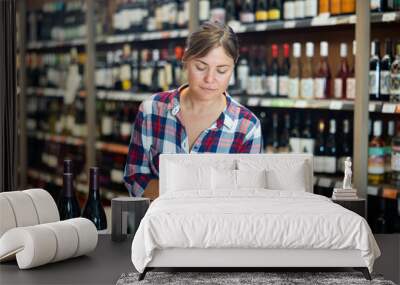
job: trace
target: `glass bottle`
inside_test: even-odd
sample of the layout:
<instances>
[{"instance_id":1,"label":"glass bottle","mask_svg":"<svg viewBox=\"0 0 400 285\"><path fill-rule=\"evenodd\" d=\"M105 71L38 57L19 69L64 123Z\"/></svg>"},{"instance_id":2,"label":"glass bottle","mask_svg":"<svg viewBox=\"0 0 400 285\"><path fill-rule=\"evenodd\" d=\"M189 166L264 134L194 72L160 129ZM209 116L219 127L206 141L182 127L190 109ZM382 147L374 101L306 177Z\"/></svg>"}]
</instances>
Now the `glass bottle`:
<instances>
[{"instance_id":1,"label":"glass bottle","mask_svg":"<svg viewBox=\"0 0 400 285\"><path fill-rule=\"evenodd\" d=\"M375 185L380 184L384 182L385 166L385 143L381 136L382 136L382 121L376 120L373 124L373 136L369 144L368 155L368 182Z\"/></svg>"},{"instance_id":2,"label":"glass bottle","mask_svg":"<svg viewBox=\"0 0 400 285\"><path fill-rule=\"evenodd\" d=\"M331 97L331 73L329 68L328 59L328 42L324 41L320 43L320 58L321 56L320 62L318 66L314 82L314 97L317 99L326 99Z\"/></svg>"},{"instance_id":3,"label":"glass bottle","mask_svg":"<svg viewBox=\"0 0 400 285\"><path fill-rule=\"evenodd\" d=\"M288 97L291 98L295 99L299 98L300 88L300 79L301 73L300 68L301 68L300 64L301 50L301 44L297 42L293 44L293 59L290 65L289 77L288 92Z\"/></svg>"},{"instance_id":4,"label":"glass bottle","mask_svg":"<svg viewBox=\"0 0 400 285\"><path fill-rule=\"evenodd\" d=\"M307 42L306 45L306 60L304 65L302 65L301 79L300 86L300 94L301 98L308 99L313 99L314 80L312 58L313 60L314 52L314 44L311 42Z\"/></svg>"},{"instance_id":5,"label":"glass bottle","mask_svg":"<svg viewBox=\"0 0 400 285\"><path fill-rule=\"evenodd\" d=\"M349 68L347 60L347 44L345 43L341 43L340 46L340 54L341 60L340 67L337 73L336 77L334 81L334 98L337 99L343 99L347 97L346 94L347 89L346 85L347 81L347 77L349 76Z\"/></svg>"}]
</instances>

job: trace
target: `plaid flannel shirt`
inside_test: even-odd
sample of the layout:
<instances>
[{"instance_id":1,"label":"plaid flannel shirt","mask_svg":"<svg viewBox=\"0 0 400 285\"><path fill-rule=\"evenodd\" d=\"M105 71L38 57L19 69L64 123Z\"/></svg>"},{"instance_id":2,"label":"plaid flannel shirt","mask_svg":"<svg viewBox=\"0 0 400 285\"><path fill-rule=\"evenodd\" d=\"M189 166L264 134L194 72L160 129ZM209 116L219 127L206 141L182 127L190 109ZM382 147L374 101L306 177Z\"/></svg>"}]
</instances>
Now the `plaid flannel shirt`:
<instances>
[{"instance_id":1,"label":"plaid flannel shirt","mask_svg":"<svg viewBox=\"0 0 400 285\"><path fill-rule=\"evenodd\" d=\"M141 103L133 127L124 174L124 181L130 195L139 197L143 195L144 190L151 179L158 179L159 153L261 153L262 147L261 127L258 118L250 111L238 103L225 93L227 105L225 110L211 126L200 134L190 150L187 135L181 119L179 96L181 90L188 86L182 86L181 88L155 94L149 99Z\"/></svg>"}]
</instances>

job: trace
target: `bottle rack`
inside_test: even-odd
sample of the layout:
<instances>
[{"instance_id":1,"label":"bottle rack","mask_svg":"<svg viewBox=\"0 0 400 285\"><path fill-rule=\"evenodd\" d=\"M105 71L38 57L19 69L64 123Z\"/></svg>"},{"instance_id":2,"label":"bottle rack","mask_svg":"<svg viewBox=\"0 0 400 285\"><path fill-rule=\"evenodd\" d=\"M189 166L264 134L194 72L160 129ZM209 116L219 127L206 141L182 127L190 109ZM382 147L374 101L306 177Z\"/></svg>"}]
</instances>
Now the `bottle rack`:
<instances>
[{"instance_id":1,"label":"bottle rack","mask_svg":"<svg viewBox=\"0 0 400 285\"><path fill-rule=\"evenodd\" d=\"M29 52L45 52L55 50L65 50L73 47L84 48L90 40L96 49L104 51L128 43L154 47L161 40L183 41L188 35L190 30L195 28L195 24L189 23L190 29L178 29L160 32L161 31L110 35L101 35L97 37L88 35L87 38L61 42L57 41L43 41L29 42L24 48ZM239 36L248 39L252 37L259 41L261 37L271 32L276 33L282 31L290 35L304 33L304 29L329 33L333 27L341 26L341 31L355 37L352 31L361 19L354 15L326 16L319 16L309 19L278 21L238 25L235 29ZM352 112L356 110L355 101L330 99L320 100L311 100L242 95L231 91L233 98L243 105L253 108L300 110L322 110L336 112ZM134 102L138 104L153 94L150 93L138 93L127 91L105 90L96 90L92 87L95 92L88 92L91 83L85 82L85 90L80 90L77 95L80 98L96 97L98 101ZM28 138L33 138L43 141L47 141L81 147L85 146L85 139L49 133L36 132L28 134ZM370 22L373 30L375 26L385 26L392 30L398 29L400 21L400 11L395 12L371 13ZM95 144L86 147L86 152L89 148L98 153L104 152L125 155L128 151L128 145L106 141L98 137ZM387 102L371 101L368 106L368 111L378 116L386 115L397 116L400 112L400 104ZM31 97L43 97L49 100L58 100L63 98L65 90L53 88L37 88L28 86L24 95ZM41 179L48 183L53 183L60 186L61 177L47 173L41 174L35 169L28 169L28 176L34 179ZM330 188L338 186L341 182L339 177L326 177L319 175L315 178L314 185L323 188ZM368 189L360 190L366 195L388 197L388 191L371 191L382 186L369 186ZM104 198L109 199L118 195L128 195L125 193L111 189L103 188ZM88 188L85 181L80 181L78 188L83 191ZM192 22L196 23L199 16L195 14L190 17ZM88 129L96 130L96 125L87 125ZM95 106L90 106L91 111L86 112L95 112ZM191 5L197 1L190 0ZM198 12L192 9L193 13ZM88 5L88 9L93 6Z\"/></svg>"}]
</instances>

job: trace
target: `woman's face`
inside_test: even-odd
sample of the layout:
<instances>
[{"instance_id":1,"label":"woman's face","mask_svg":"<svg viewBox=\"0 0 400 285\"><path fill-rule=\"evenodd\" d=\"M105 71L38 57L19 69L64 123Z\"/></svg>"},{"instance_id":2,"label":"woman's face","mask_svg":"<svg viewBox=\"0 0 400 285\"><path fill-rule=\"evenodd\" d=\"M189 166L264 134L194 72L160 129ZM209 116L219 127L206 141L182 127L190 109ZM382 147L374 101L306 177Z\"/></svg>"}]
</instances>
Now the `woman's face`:
<instances>
[{"instance_id":1,"label":"woman's face","mask_svg":"<svg viewBox=\"0 0 400 285\"><path fill-rule=\"evenodd\" d=\"M215 98L225 92L228 86L234 67L234 61L231 57L227 55L222 46L211 49L206 56L199 58L193 58L188 61L186 66L190 91L197 98L207 100Z\"/></svg>"}]
</instances>

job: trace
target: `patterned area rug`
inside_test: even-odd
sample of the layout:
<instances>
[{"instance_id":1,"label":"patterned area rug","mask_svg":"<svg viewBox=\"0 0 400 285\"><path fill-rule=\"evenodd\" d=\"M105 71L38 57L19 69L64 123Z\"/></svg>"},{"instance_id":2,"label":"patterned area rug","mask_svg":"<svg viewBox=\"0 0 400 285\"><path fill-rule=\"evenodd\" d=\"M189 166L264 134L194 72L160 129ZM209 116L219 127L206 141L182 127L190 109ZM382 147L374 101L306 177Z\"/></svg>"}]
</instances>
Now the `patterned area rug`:
<instances>
[{"instance_id":1,"label":"patterned area rug","mask_svg":"<svg viewBox=\"0 0 400 285\"><path fill-rule=\"evenodd\" d=\"M382 276L378 275L372 275L373 281L366 280L361 272L148 272L144 280L138 281L139 273L134 273L122 274L116 285L128 285L141 284L139 285L152 284L162 285L165 284L179 285L194 284L215 284L231 285L235 284L240 285L248 284L289 285L305 284L344 285L372 284L387 285L396 285L392 281L384 280Z\"/></svg>"}]
</instances>

